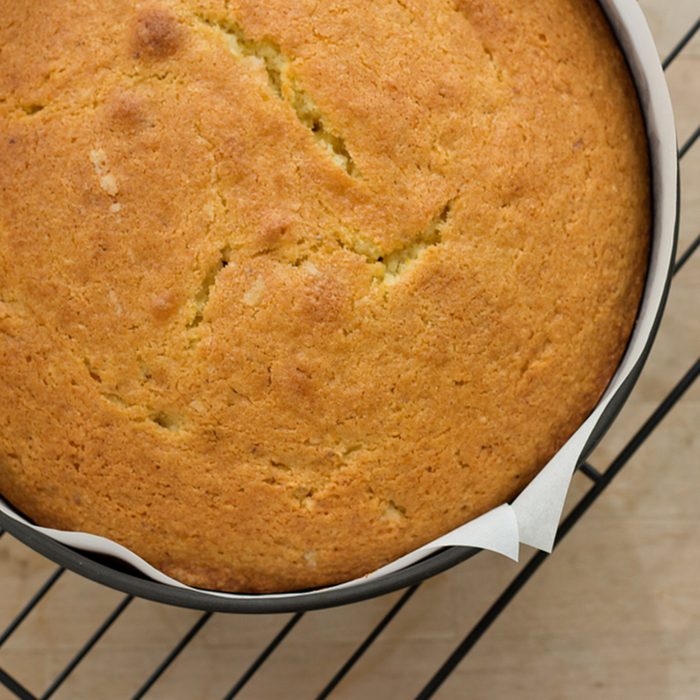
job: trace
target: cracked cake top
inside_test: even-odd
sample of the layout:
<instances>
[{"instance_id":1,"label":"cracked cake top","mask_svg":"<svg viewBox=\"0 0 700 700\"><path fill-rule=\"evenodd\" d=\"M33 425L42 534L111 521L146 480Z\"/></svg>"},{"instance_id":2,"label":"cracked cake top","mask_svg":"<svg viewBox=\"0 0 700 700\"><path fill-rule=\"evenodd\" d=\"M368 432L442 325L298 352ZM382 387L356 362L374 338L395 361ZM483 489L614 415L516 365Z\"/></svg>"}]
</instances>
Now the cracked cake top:
<instances>
[{"instance_id":1,"label":"cracked cake top","mask_svg":"<svg viewBox=\"0 0 700 700\"><path fill-rule=\"evenodd\" d=\"M362 575L514 497L556 452L592 409L616 368L634 323L647 265L650 209L646 142L636 95L621 54L594 0L266 0L107 0L0 2L0 493L38 524L100 534L122 543L168 574L194 586L242 592L288 591L338 582Z\"/></svg>"}]
</instances>

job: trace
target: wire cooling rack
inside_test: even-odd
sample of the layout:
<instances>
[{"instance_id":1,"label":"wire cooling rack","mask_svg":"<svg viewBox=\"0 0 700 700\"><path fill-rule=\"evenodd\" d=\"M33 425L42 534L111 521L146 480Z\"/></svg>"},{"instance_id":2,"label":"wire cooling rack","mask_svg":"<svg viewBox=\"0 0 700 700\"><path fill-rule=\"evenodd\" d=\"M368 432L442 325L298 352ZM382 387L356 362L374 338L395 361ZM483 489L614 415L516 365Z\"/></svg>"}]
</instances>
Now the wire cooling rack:
<instances>
[{"instance_id":1,"label":"wire cooling rack","mask_svg":"<svg viewBox=\"0 0 700 700\"><path fill-rule=\"evenodd\" d=\"M115 626L134 600L132 596L125 596L105 619L101 619L78 651L43 691L32 692L3 668L2 649L39 606L51 603L50 593L66 571L58 567L31 597L26 604L0 635L0 697L17 698L24 700L47 700L55 696L73 675L80 673L82 664L108 631ZM606 469L600 470L587 463L580 470L591 481L588 490L567 515L560 528L557 540L557 547L597 500L700 375L699 357L668 393ZM464 634L463 639L426 680L415 700L426 700L433 697L467 655L489 630L496 620L508 610L510 604L534 575L548 561L548 555L538 551L525 565L485 611L474 626ZM328 681L316 698L322 700L331 696L338 686L386 629L409 604L421 584L406 589L388 608L378 623ZM184 636L177 638L171 649L150 673L144 676L140 688L129 697L135 700L148 697L157 687L164 674L173 668L184 651L210 621L214 614L206 613L200 615ZM289 618L268 644L259 650L254 660L237 679L232 679L230 689L224 696L226 700L237 697L256 675L264 672L265 664L284 642L305 615L323 615L329 613L322 612L298 613ZM673 49L664 62L664 69L668 68L685 49L700 29L699 18ZM677 260L674 275L680 271L700 247L699 233ZM700 124L679 150L679 159L686 157L700 137ZM698 187L700 183L682 183L687 187ZM291 687L288 697L299 697ZM99 697L109 697L106 689ZM123 674L129 674L131 670L124 667Z\"/></svg>"}]
</instances>

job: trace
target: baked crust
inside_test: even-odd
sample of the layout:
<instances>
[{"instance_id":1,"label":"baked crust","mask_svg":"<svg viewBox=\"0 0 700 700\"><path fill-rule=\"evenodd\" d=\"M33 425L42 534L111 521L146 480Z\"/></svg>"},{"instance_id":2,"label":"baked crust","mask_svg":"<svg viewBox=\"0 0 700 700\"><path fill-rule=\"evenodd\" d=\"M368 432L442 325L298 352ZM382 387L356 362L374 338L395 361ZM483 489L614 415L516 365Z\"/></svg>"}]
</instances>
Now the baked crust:
<instances>
[{"instance_id":1,"label":"baked crust","mask_svg":"<svg viewBox=\"0 0 700 700\"><path fill-rule=\"evenodd\" d=\"M638 104L625 64L597 5L591 0L337 0L321 3L304 0L0 2L0 493L39 524L100 534L122 543L165 572L198 587L245 592L286 591L337 583L366 573L510 499L527 484L589 414L618 365L636 316L647 265L650 211L647 147Z\"/></svg>"}]
</instances>

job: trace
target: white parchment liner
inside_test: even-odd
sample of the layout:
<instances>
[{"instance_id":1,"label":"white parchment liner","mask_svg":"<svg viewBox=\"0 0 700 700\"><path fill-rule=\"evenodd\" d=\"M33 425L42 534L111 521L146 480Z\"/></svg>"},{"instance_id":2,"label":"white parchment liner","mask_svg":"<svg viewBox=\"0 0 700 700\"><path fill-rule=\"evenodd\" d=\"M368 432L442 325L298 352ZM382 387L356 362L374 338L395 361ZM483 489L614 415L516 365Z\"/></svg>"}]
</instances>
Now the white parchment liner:
<instances>
[{"instance_id":1,"label":"white parchment liner","mask_svg":"<svg viewBox=\"0 0 700 700\"><path fill-rule=\"evenodd\" d=\"M646 118L653 167L654 225L649 275L639 317L627 352L613 380L593 413L533 481L512 504L505 504L371 574L360 579L322 590L326 591L354 586L399 570L446 546L469 546L495 551L517 561L521 543L546 551L551 551L571 479L587 444L607 407L641 360L655 328L672 262L677 201L677 147L671 101L653 39L637 0L603 0L602 4L617 34L633 72ZM129 564L155 581L181 588L190 588L160 572L129 550L107 539L83 533L61 531L33 526L20 516L0 498L0 512L65 545L78 549L112 556ZM206 591L212 596L245 599L251 596ZM254 597L259 598L281 598L310 594L291 593Z\"/></svg>"}]
</instances>

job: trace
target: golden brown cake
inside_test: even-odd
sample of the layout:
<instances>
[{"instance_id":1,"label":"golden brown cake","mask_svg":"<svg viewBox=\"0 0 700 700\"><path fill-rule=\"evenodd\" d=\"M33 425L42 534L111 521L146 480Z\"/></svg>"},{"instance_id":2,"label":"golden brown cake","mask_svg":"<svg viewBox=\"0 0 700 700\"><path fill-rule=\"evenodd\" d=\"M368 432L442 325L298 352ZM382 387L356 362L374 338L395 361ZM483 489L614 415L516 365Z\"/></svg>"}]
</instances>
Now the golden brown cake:
<instances>
[{"instance_id":1,"label":"golden brown cake","mask_svg":"<svg viewBox=\"0 0 700 700\"><path fill-rule=\"evenodd\" d=\"M593 0L146 0L0 0L0 494L39 524L111 537L186 584L233 591L284 591L331 584L364 574L514 497L556 452L595 405L618 364L635 319L647 265L650 211L646 138L633 84L604 17Z\"/></svg>"}]
</instances>

